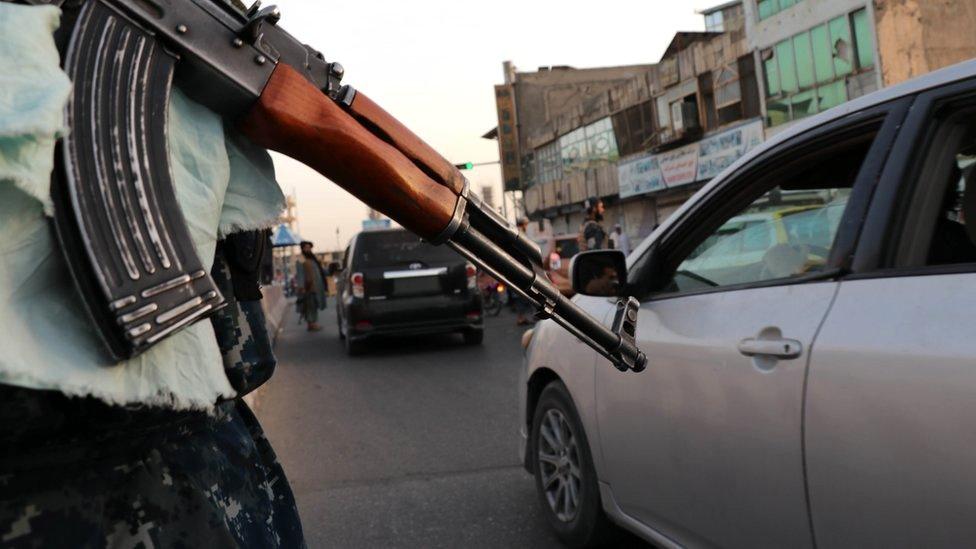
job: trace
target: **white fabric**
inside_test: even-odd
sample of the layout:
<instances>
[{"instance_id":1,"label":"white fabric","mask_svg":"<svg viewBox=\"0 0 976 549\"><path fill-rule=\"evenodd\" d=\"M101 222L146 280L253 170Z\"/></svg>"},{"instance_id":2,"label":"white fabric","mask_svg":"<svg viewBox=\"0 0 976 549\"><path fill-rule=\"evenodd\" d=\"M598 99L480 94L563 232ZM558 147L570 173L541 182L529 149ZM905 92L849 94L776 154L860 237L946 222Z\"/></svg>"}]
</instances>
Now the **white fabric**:
<instances>
[{"instance_id":1,"label":"white fabric","mask_svg":"<svg viewBox=\"0 0 976 549\"><path fill-rule=\"evenodd\" d=\"M55 139L64 132L61 115L70 85L60 67L51 34L58 24L58 9L0 3L0 383L39 389L52 389L76 396L90 395L114 404L150 404L182 409L209 409L218 398L235 395L226 377L210 322L198 322L136 358L121 364L110 364L84 312L45 213L50 213L49 184ZM211 265L218 236L242 229L271 226L285 202L275 181L268 153L241 139L226 139L219 117L175 91L169 110L169 146L177 197L204 265Z\"/></svg>"}]
</instances>

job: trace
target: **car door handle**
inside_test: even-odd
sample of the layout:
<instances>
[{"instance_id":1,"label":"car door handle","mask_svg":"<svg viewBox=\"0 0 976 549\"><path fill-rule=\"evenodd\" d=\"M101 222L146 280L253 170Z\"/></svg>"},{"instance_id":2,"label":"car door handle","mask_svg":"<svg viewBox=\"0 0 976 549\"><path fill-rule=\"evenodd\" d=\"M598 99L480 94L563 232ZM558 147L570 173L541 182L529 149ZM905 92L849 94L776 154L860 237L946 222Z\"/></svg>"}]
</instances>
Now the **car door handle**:
<instances>
[{"instance_id":1,"label":"car door handle","mask_svg":"<svg viewBox=\"0 0 976 549\"><path fill-rule=\"evenodd\" d=\"M784 338L770 339L747 338L740 341L738 345L738 349L741 354L751 357L758 356L774 357L785 359L793 359L799 357L802 353L802 344L798 341Z\"/></svg>"}]
</instances>

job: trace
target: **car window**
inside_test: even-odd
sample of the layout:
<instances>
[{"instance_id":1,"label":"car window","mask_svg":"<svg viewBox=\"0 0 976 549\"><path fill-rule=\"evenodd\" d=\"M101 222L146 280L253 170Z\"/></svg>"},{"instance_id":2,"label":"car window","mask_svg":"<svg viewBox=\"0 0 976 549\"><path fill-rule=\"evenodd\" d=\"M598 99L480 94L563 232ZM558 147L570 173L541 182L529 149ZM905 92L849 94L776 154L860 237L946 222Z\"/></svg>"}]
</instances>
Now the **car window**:
<instances>
[{"instance_id":1,"label":"car window","mask_svg":"<svg viewBox=\"0 0 976 549\"><path fill-rule=\"evenodd\" d=\"M681 262L674 276L675 292L711 286L725 286L804 275L824 268L850 191L843 187L825 187L797 193L787 193L778 188L765 194L724 224L698 248L693 256Z\"/></svg>"},{"instance_id":2,"label":"car window","mask_svg":"<svg viewBox=\"0 0 976 549\"><path fill-rule=\"evenodd\" d=\"M946 265L976 262L976 118L972 118L956 146L950 149L942 160L949 166L949 175L944 185L941 204L937 213L934 228L927 255L927 265Z\"/></svg>"},{"instance_id":3,"label":"car window","mask_svg":"<svg viewBox=\"0 0 976 549\"><path fill-rule=\"evenodd\" d=\"M949 103L936 111L931 117L933 128L928 143L918 155L918 161L901 209L902 219L895 224L902 229L896 245L895 261L889 267L917 269L934 268L976 263L976 107L969 101L960 105Z\"/></svg>"},{"instance_id":4,"label":"car window","mask_svg":"<svg viewBox=\"0 0 976 549\"><path fill-rule=\"evenodd\" d=\"M667 249L675 250L662 263L668 271L660 291L667 294L698 291L807 276L826 270L856 178L873 138L873 134L858 137L830 152L831 162L825 162L821 154L813 153L806 159L794 159L785 166L772 166L766 170L765 181L745 178L741 181L730 181L725 191L731 194L739 191L735 202L743 205L735 209L727 195L716 194L702 209L706 213L711 205L718 214L701 213L706 219L688 218L681 223L689 227L684 233L679 226L673 241L666 244ZM699 239L699 244L691 246L691 239ZM735 185L747 187L740 191Z\"/></svg>"},{"instance_id":5,"label":"car window","mask_svg":"<svg viewBox=\"0 0 976 549\"><path fill-rule=\"evenodd\" d=\"M448 246L435 246L423 241L416 235L404 230L365 232L360 235L355 248L355 261L357 268L407 266L416 263L423 265L437 265L462 262L462 258Z\"/></svg>"}]
</instances>

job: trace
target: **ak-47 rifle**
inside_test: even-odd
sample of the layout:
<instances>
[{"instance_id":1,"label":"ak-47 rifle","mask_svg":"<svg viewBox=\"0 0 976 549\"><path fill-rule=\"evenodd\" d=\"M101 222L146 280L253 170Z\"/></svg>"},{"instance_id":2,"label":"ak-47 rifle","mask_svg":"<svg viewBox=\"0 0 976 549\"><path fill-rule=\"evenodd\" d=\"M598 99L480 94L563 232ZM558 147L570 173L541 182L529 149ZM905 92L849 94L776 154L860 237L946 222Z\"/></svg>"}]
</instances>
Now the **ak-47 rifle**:
<instances>
[{"instance_id":1,"label":"ak-47 rifle","mask_svg":"<svg viewBox=\"0 0 976 549\"><path fill-rule=\"evenodd\" d=\"M61 162L54 179L55 224L74 277L102 337L115 358L131 357L221 306L224 300L195 254L172 187L166 145L166 113L173 79L193 98L217 112L257 144L299 160L429 242L448 245L524 295L538 307L540 315L555 320L622 370L643 370L647 359L634 344L635 300L621 300L613 330L606 327L562 295L546 278L539 248L476 197L460 171L365 95L339 83L344 69L278 27L280 14L276 7L238 9L228 0L25 0L34 4L56 4L64 10L61 42L65 69L74 84L65 115L71 131L60 146Z\"/></svg>"}]
</instances>

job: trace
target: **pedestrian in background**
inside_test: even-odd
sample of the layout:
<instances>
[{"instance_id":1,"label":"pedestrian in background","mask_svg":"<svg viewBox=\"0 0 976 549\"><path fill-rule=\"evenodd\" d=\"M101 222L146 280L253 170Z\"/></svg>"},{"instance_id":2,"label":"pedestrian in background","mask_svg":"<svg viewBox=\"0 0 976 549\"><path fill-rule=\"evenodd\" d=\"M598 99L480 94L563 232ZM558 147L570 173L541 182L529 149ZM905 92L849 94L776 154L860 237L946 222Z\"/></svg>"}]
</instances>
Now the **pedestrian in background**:
<instances>
[{"instance_id":1,"label":"pedestrian in background","mask_svg":"<svg viewBox=\"0 0 976 549\"><path fill-rule=\"evenodd\" d=\"M629 238L625 232L623 232L620 224L616 224L614 228L614 233L613 237L615 248L623 252L625 256L629 256L631 249Z\"/></svg>"},{"instance_id":2,"label":"pedestrian in background","mask_svg":"<svg viewBox=\"0 0 976 549\"><path fill-rule=\"evenodd\" d=\"M313 242L305 241L300 243L301 257L296 263L296 283L300 310L303 320L307 323L308 331L316 331L321 330L321 326L317 323L319 311L326 309L326 283L322 266L313 252Z\"/></svg>"},{"instance_id":3,"label":"pedestrian in background","mask_svg":"<svg viewBox=\"0 0 976 549\"><path fill-rule=\"evenodd\" d=\"M605 208L603 201L598 198L590 198L585 203L587 216L580 228L578 238L580 251L604 249L608 247L608 240L606 230L602 227L602 222L604 218Z\"/></svg>"}]
</instances>

